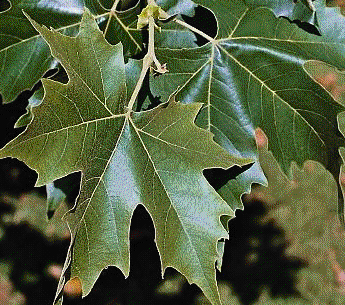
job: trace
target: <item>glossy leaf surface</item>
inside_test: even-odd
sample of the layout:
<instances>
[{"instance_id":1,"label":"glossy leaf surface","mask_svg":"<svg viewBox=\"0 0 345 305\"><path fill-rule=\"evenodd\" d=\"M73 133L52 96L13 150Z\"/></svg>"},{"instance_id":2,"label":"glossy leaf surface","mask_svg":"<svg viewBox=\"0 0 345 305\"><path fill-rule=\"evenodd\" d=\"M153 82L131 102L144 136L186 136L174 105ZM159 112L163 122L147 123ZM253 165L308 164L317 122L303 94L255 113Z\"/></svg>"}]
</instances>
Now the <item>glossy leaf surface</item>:
<instances>
[{"instance_id":1,"label":"glossy leaf surface","mask_svg":"<svg viewBox=\"0 0 345 305\"><path fill-rule=\"evenodd\" d=\"M240 6L236 3L233 11L243 12L228 22L228 30L223 29L228 37L212 41L201 48L176 50L158 49L157 53L160 61L165 62L170 72L152 79L152 88L155 94L161 96L163 101L177 89L177 99L184 103L203 102L204 106L197 120L197 124L213 132L218 143L230 152L252 157L256 155L256 148L254 138L254 129L260 127L269 138L269 147L287 174L291 161L296 161L300 166L305 160L312 159L321 162L337 177L340 159L338 151L339 146L344 145L344 139L337 127L337 115L345 109L333 100L331 96L305 73L303 65L307 60L318 59L344 68L344 47L342 43L324 40L317 36L306 33L286 20L276 18L270 10L263 8L252 10L244 5Z\"/></svg>"},{"instance_id":2,"label":"glossy leaf surface","mask_svg":"<svg viewBox=\"0 0 345 305\"><path fill-rule=\"evenodd\" d=\"M0 157L11 156L22 160L39 173L37 187L76 171L83 171L81 189L77 204L67 217L72 236L72 240L64 271L70 265L70 278L78 277L82 284L83 295L87 295L103 269L110 265L117 266L127 277L129 272L129 231L132 214L138 204L143 204L152 217L156 232L156 242L162 262L162 274L169 265L184 274L190 283L196 283L214 304L220 304L215 275L215 263L218 258L217 241L228 236L220 220L221 216L233 217L234 213L203 176L203 169L215 167L228 168L235 164L244 165L252 160L230 155L212 140L213 135L208 131L196 126L194 120L202 105L198 103L184 105L172 100L151 110L139 113L126 110L131 88L127 93L126 76L131 70L125 68L121 43L113 46L107 42L90 14L86 13L81 24L81 31L75 39L40 26L32 21L51 47L52 53L62 64L69 76L69 84L63 84L47 79L43 80L45 94L43 103L33 109L34 118L25 132L6 145L0 152ZM63 275L60 282L57 303L66 279Z\"/></svg>"},{"instance_id":3,"label":"glossy leaf surface","mask_svg":"<svg viewBox=\"0 0 345 305\"><path fill-rule=\"evenodd\" d=\"M234 0L230 1L224 0L215 1L209 0L196 0L192 1L188 0L158 0L157 3L165 9L169 14L182 14L190 16L194 15L194 10L197 5L201 5L211 10L217 18L218 24L218 38L228 36L234 24L236 24L238 19L247 7L255 8L264 7L271 9L277 17L284 17L297 24L308 31L315 34L319 34L319 27L317 15L315 8L309 4L307 0Z\"/></svg>"},{"instance_id":4,"label":"glossy leaf surface","mask_svg":"<svg viewBox=\"0 0 345 305\"><path fill-rule=\"evenodd\" d=\"M261 6L269 8L274 12L277 17L287 17L290 21L295 23L302 28L307 31L314 34L320 35L320 32L318 18L318 14L312 1L304 0L296 0L298 1L290 0L244 0L249 5L255 7Z\"/></svg>"},{"instance_id":5,"label":"glossy leaf surface","mask_svg":"<svg viewBox=\"0 0 345 305\"><path fill-rule=\"evenodd\" d=\"M99 1L93 0L89 0L81 2L76 0L66 2L61 0L55 1L44 1L34 0L26 1L12 0L10 9L0 14L0 77L2 81L0 83L0 94L2 95L3 103L8 103L12 101L17 97L19 93L26 89L31 89L36 82L44 75L47 70L56 66L56 62L51 55L48 46L39 34L32 26L24 15L23 10L38 22L47 26L55 28L65 34L74 35L77 33L82 15L84 10L84 5L93 13L100 24L106 32L106 36L111 43L115 44L121 41L124 43L124 51L126 55L132 55L141 50L141 37L139 32L135 28L136 17L140 12L139 2L135 7L123 12L111 11L113 1L107 0Z\"/></svg>"}]
</instances>

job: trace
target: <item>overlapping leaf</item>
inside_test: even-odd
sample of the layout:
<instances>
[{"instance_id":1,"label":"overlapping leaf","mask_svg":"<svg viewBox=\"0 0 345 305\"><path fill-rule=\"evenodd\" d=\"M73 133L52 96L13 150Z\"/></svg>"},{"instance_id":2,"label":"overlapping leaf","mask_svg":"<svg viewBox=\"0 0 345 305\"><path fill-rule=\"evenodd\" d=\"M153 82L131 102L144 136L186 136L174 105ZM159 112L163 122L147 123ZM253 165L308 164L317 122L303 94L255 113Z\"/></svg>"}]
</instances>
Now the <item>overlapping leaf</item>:
<instances>
[{"instance_id":1,"label":"overlapping leaf","mask_svg":"<svg viewBox=\"0 0 345 305\"><path fill-rule=\"evenodd\" d=\"M132 215L137 204L142 203L152 216L156 232L156 241L162 264L162 273L169 265L184 274L190 283L196 283L214 304L220 304L215 277L215 262L218 257L217 240L227 237L227 233L220 221L222 214L232 218L233 212L209 184L202 174L203 169L215 167L227 168L235 164L244 165L251 161L230 155L212 140L213 134L196 126L193 122L202 104L183 105L173 100L149 111L137 113L126 110L128 98L125 73L132 73L125 68L121 44L114 46L107 43L91 15L87 11L81 24L81 31L75 39L34 24L50 45L53 54L63 65L69 76L68 85L44 79L45 96L42 104L34 109L34 119L24 133L6 145L0 152L0 157L12 156L22 160L39 174L37 186L45 184L75 171L83 171L80 196L74 209L67 217L72 235L72 241L64 270L71 264L69 277L80 277L84 296L88 294L103 268L111 265L118 266L127 277L129 270L129 228ZM66 280L63 276L59 288L60 293Z\"/></svg>"},{"instance_id":2,"label":"overlapping leaf","mask_svg":"<svg viewBox=\"0 0 345 305\"><path fill-rule=\"evenodd\" d=\"M312 159L321 162L338 178L340 159L338 151L339 146L344 145L344 139L337 128L337 114L345 109L336 103L328 93L311 79L303 70L303 65L307 60L315 58L341 67L345 66L344 45L335 41L328 41L305 32L284 19L277 19L270 10L264 8L250 9L243 3L236 1L227 25L218 33L224 33L226 38L215 40L200 48L175 50L158 49L157 54L161 62L166 62L170 73L152 79L152 90L164 100L179 86L176 97L183 103L204 102L204 107L198 117L197 124L210 130L215 134L215 140L229 151L244 156L256 156L256 148L254 142L254 129L260 127L268 135L270 148L285 172L289 169L291 161L296 161L300 166L305 160ZM232 8L232 1L226 5Z\"/></svg>"},{"instance_id":3,"label":"overlapping leaf","mask_svg":"<svg viewBox=\"0 0 345 305\"><path fill-rule=\"evenodd\" d=\"M3 103L8 103L14 100L20 92L26 89L31 89L36 82L42 77L47 70L55 66L56 63L50 53L48 46L23 14L24 11L41 23L59 30L65 34L72 35L77 33L83 11L85 5L93 14L97 15L97 19L101 26L105 29L107 39L114 44L120 41L124 42L124 51L126 55L133 54L141 50L141 36L139 32L135 27L136 18L140 11L139 3L132 8L125 11L111 11L114 0L105 0L99 1L93 0L89 0L81 2L76 0L66 2L61 0L55 1L45 1L31 0L24 1L16 0L12 0L10 9L0 14L0 94L2 95Z\"/></svg>"},{"instance_id":4,"label":"overlapping leaf","mask_svg":"<svg viewBox=\"0 0 345 305\"><path fill-rule=\"evenodd\" d=\"M312 1L302 0L296 0L298 1L290 0L244 0L247 4L254 7L263 6L272 9L277 17L286 17L291 21L295 23L302 28L312 33L320 35L320 32L318 20L318 16L316 10Z\"/></svg>"},{"instance_id":5,"label":"overlapping leaf","mask_svg":"<svg viewBox=\"0 0 345 305\"><path fill-rule=\"evenodd\" d=\"M220 99L231 100L239 100L247 105L245 89L239 85L243 78L253 84L256 78L259 83L270 79L270 83L275 82L275 78L289 69L283 56L293 54L296 60L314 58L327 58L328 62L340 59L344 49L343 42L345 20L337 8L327 8L323 0L313 1L319 20L317 20L315 12L307 1L275 1L247 0L223 1L197 0L193 2L214 11L218 23L217 44L193 51L175 51L160 49L162 62L167 62L169 71L180 75L174 81L172 73L153 79L153 92L164 99L179 86L183 86L178 96L181 101L189 103L192 99L184 97L190 94L194 97L199 94L198 101L211 105L222 103ZM247 131L240 131L237 127L247 123L241 114L228 109L224 111L220 118L221 113L210 115L209 126L214 133L216 141L226 148L233 150L233 143L241 154L246 154L256 160L254 166L226 184L218 192L234 208L243 208L240 197L243 193L249 191L251 183L255 182L263 184L267 182L259 166L254 139L254 128L265 126L250 117L251 127L246 126ZM291 160L296 157L299 164L308 158L329 159L324 161L335 177L338 177L340 160L337 148L343 140L336 127L336 114L341 111L339 107L331 114L317 114L325 116L324 120L331 118L329 125L333 126L333 135L328 135L317 142L325 142L324 149L329 157L317 156L318 148L312 147L313 153L305 153L308 140L300 148L304 155L297 156L297 150L290 150L290 145L297 146L301 143L284 142L284 149L290 151L287 162L282 161L283 152L277 137L273 138L269 135L270 141L275 141L270 146L274 151L276 158L280 154L279 160L286 173ZM243 47L238 53L235 44L233 49L238 55L242 52L244 58L249 65L244 64L244 69L233 69L223 57L226 51L221 45L235 36L243 36L237 30L246 28L243 40L236 39ZM256 21L248 22L248 15L255 15L254 9L261 6L271 9L276 16L283 16L298 23L311 24L315 29L309 28L310 32L320 31L323 36L322 38L307 34L290 24L285 20L275 20L272 14L262 9L257 10L258 14ZM162 7L175 13L193 15L194 7L190 1L182 0L177 1L159 0L158 2ZM250 86L247 91L252 95L251 100L256 103L254 96L259 96L263 90ZM290 107L290 125L286 130L294 126L293 134L303 123L295 127L292 112L296 105ZM268 46L263 45L260 51L260 42L254 47L244 47L248 42L251 46L250 36L254 42L265 41ZM220 80L211 75L215 70L221 76L224 86L214 84ZM304 72L295 72L295 77L291 75L291 87ZM199 117L196 123L200 126L207 126L206 120ZM233 121L238 125L232 129L228 121L233 119L233 115L238 118ZM254 53L259 54L263 59L255 65ZM275 95L276 88L262 85L271 93ZM306 91L300 90L301 84L295 90L295 96ZM317 118L313 123L307 122L310 128L314 130L313 124L318 125ZM237 78L233 87L228 79ZM309 53L309 46L318 51ZM282 111L280 114L281 120L286 120ZM326 53L332 48L335 55ZM323 131L320 126L314 135ZM242 96L236 96L238 90L242 92ZM282 59L275 60L280 52ZM344 205L341 197L338 206ZM314 91L306 84L305 89ZM305 116L299 116L305 118L307 110L302 110ZM251 72L260 72L257 77ZM285 45L290 46L285 53ZM186 86L185 82L191 80L190 84ZM209 79L204 75L209 72ZM289 40L291 35L296 39ZM268 67L260 68L267 63ZM341 67L344 63L338 61ZM322 95L317 100L322 101ZM278 84L278 88L285 85ZM325 98L332 103L330 98ZM293 94L289 96L294 99Z\"/></svg>"},{"instance_id":6,"label":"overlapping leaf","mask_svg":"<svg viewBox=\"0 0 345 305\"><path fill-rule=\"evenodd\" d=\"M201 5L211 10L216 17L218 24L218 34L217 38L226 38L230 34L245 10L263 7L271 9L277 17L285 17L291 21L296 23L305 30L311 33L322 35L325 40L334 40L343 41L345 33L344 28L345 20L338 7L326 7L326 0L315 0L310 3L306 0L235 0L231 1L223 0L218 1L208 0L157 0L156 2L170 14L184 14L189 16L193 16L195 7Z\"/></svg>"},{"instance_id":7,"label":"overlapping leaf","mask_svg":"<svg viewBox=\"0 0 345 305\"><path fill-rule=\"evenodd\" d=\"M235 27L244 12L248 9L241 0L229 1L217 1L199 0L194 2L187 0L172 1L168 0L157 0L157 4L161 5L169 14L183 14L192 16L197 3L212 10L217 18L218 24L218 30L217 37L225 37L229 35L233 27ZM241 174L234 179L229 180L218 192L231 206L234 209L243 209L243 205L240 199L243 193L249 193L252 183L260 183L266 186L267 182L258 162L258 156L255 150L256 148L254 136L254 129L252 129L249 136L242 132L241 136L244 144L240 153L255 160L255 162L252 167ZM161 96L165 101L171 93L181 84L174 81L167 85L162 78L150 79L154 82L153 89L153 93L158 96ZM234 149L233 144L229 142L220 141L219 132L213 129L212 132L215 133L215 138L218 143L228 150L230 146L233 153L237 148ZM175 72L174 67L178 69L178 64L171 66L170 64L173 60L167 61L164 56L161 59L163 63L167 62L170 72ZM206 95L197 99L204 104L207 99ZM215 117L211 120L215 122L214 127L224 123L224 121L217 123ZM200 118L196 120L199 126L206 127L204 123L201 123ZM162 77L170 80L171 74ZM200 49L196 49L195 59ZM180 72L184 74L184 67ZM161 80L164 81L156 87ZM234 127L238 130L238 124ZM200 84L195 84L196 88ZM188 101L180 100L186 103ZM185 63L188 65L189 60ZM158 54L161 54L159 50Z\"/></svg>"},{"instance_id":8,"label":"overlapping leaf","mask_svg":"<svg viewBox=\"0 0 345 305\"><path fill-rule=\"evenodd\" d=\"M123 11L113 10L114 0L107 0L101 1L89 0L82 4L78 1L41 1L23 1L13 0L10 9L0 14L0 76L2 80L0 84L0 93L5 104L14 100L20 92L26 89L31 89L36 82L51 68L56 67L56 62L50 54L49 47L25 17L23 10L36 20L45 25L59 30L63 33L72 36L77 33L83 11L84 5L94 14L108 41L112 44L124 42L124 53L127 58L142 51L142 34L136 27L137 16L140 12L140 0L134 6ZM182 28L166 28L160 33L158 43L164 46L174 46L178 43L185 47L191 47L196 46L194 42L195 38L194 34Z\"/></svg>"},{"instance_id":9,"label":"overlapping leaf","mask_svg":"<svg viewBox=\"0 0 345 305\"><path fill-rule=\"evenodd\" d=\"M345 36L344 26L345 24L345 19L340 10L339 7L326 7L326 0L318 0L314 2L317 13L319 24L320 32L324 40L329 41L333 41L344 42Z\"/></svg>"},{"instance_id":10,"label":"overlapping leaf","mask_svg":"<svg viewBox=\"0 0 345 305\"><path fill-rule=\"evenodd\" d=\"M243 12L243 3L252 8L265 7L272 9L277 17L286 17L292 22L294 22L309 32L319 34L319 26L316 11L313 6L306 0L235 0L231 1L223 0L216 1L208 0L157 0L157 4L163 7L169 14L184 14L190 16L194 15L194 9L197 5L201 5L211 10L217 18L219 30L218 33L218 37L224 37L228 36L234 23L236 24L237 20Z\"/></svg>"},{"instance_id":11,"label":"overlapping leaf","mask_svg":"<svg viewBox=\"0 0 345 305\"><path fill-rule=\"evenodd\" d=\"M155 2L171 15L176 14L182 14L190 16L193 16L196 5L201 5L209 9L213 12L217 19L218 25L218 30L217 37L225 37L229 35L232 27L236 24L238 19L243 13L246 8L242 0L231 0L233 1L223 0L216 1L210 0L158 0Z\"/></svg>"}]
</instances>

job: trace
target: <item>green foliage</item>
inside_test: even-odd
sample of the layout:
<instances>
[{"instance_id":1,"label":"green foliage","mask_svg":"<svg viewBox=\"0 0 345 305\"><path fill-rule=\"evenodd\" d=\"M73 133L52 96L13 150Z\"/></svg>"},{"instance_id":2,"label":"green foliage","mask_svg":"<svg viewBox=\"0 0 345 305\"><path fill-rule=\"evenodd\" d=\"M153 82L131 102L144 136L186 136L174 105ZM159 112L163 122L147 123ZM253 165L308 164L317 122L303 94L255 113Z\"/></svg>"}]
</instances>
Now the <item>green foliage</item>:
<instances>
[{"instance_id":1,"label":"green foliage","mask_svg":"<svg viewBox=\"0 0 345 305\"><path fill-rule=\"evenodd\" d=\"M201 104L183 105L172 100L151 111L135 113L126 110L127 98L125 68L121 45L112 46L107 43L90 14L86 13L83 18L79 35L74 39L33 23L49 44L53 55L61 61L71 80L67 85L44 79L45 96L42 105L34 109L34 120L24 133L8 144L1 151L2 156L12 156L24 161L40 174L36 186L43 185L77 170L84 172L78 206L68 217L69 226L72 232L73 254L71 277L77 276L82 280L84 296L88 293L102 270L109 265L118 266L127 277L129 270L129 234L130 220L137 204L142 203L151 214L156 228L156 242L161 255L162 273L169 265L183 273L191 283L197 283L214 303L218 303L214 265L217 255L216 244L218 239L226 238L227 234L220 221L220 216L225 215L233 216L233 212L208 184L202 173L204 168L220 167L227 168L235 164L247 164L246 160L230 156L213 141L210 133L193 125L193 121L200 108ZM192 218L195 213L199 218Z\"/></svg>"},{"instance_id":2,"label":"green foliage","mask_svg":"<svg viewBox=\"0 0 345 305\"><path fill-rule=\"evenodd\" d=\"M232 9L233 20L227 17L227 28L217 34L220 39L214 40L200 48L171 50L167 48L159 48L156 52L159 59L169 67L169 72L159 77L152 77L152 89L155 94L161 96L165 101L174 91L178 99L186 103L201 102L205 104L197 120L197 124L212 131L215 135L215 140L229 151L239 155L257 159L254 129L260 127L268 136L271 150L286 173L293 159L301 166L305 160L312 159L321 162L337 177L339 169L340 157L338 151L339 146L345 143L337 128L337 116L344 108L338 104L304 72L302 65L311 59L319 59L340 66L344 60L344 46L307 33L283 19L276 19L268 9L261 8L252 10L240 1L236 2L226 2ZM237 198L236 209L241 207L239 195L248 190L248 181L252 182L265 183L260 168L254 167L240 176L242 189L235 186L232 180L220 192L226 200ZM225 36L219 36L223 31Z\"/></svg>"},{"instance_id":3,"label":"green foliage","mask_svg":"<svg viewBox=\"0 0 345 305\"><path fill-rule=\"evenodd\" d=\"M0 15L1 20L0 29L0 60L1 66L7 69L1 69L0 76L2 80L0 84L0 91L2 95L4 104L13 101L20 92L26 89L31 89L36 82L41 78L48 69L56 66L56 62L50 53L49 48L42 38L32 26L27 18L23 15L23 11L34 17L36 21L58 30L62 33L69 35L74 35L77 33L84 8L79 1L55 1L47 4L37 0L31 1L23 1L15 0L11 2L11 8ZM111 11L112 1L107 0L101 1L90 0L85 2L86 7L95 15L98 21L106 26L105 32L105 36L109 38L112 43L123 42L125 46L125 54L132 55L142 49L140 36L135 27L137 16L140 12L139 2L135 7L124 12Z\"/></svg>"},{"instance_id":4,"label":"green foliage","mask_svg":"<svg viewBox=\"0 0 345 305\"><path fill-rule=\"evenodd\" d=\"M253 183L267 184L266 178L260 166L254 130L261 128L268 137L269 148L286 175L293 160L300 166L307 160L317 160L338 179L341 160L339 148L345 144L343 135L339 132L337 117L345 108L305 71L313 59L344 70L345 48L342 35L326 26L325 15L335 22L344 23L337 10L326 8L323 2L295 1L194 0L168 0L150 1L143 10L140 2L125 11L119 11L119 1L85 1L85 8L77 1L54 1L47 5L40 1L14 1L9 10L1 13L0 34L0 90L4 103L11 102L22 91L30 88L51 68L61 64L60 70L65 69L69 79L67 85L51 78L42 79L43 87L32 96L26 114L19 119L15 127L27 126L25 131L0 150L0 158L13 157L23 161L38 173L37 186L47 185L51 191L48 201L48 211L54 211L64 196L52 187L52 181L77 171L82 171L81 191L75 206L66 216L72 239L55 302L62 302L61 293L67 280L77 277L81 280L83 296L89 293L102 270L109 266L117 266L127 277L129 273L129 234L131 218L138 204L142 204L152 217L156 232L156 242L162 265L162 276L167 267L173 267L185 276L189 283L196 283L212 304L221 304L216 282L215 262L220 271L228 223L236 209L243 209L241 195L249 191ZM212 11L218 22L215 39L186 23L178 14L193 16L196 5L201 5ZM230 179L216 192L203 175L203 169L216 168L228 169L235 165L243 166L254 164L235 179ZM139 93L147 73L155 70L148 79L153 96L159 96L161 104L152 109L143 111ZM307 24L323 36L316 36L277 16L284 16L300 25ZM193 32L208 40L205 45L197 46ZM142 51L146 54L141 61L132 58ZM142 35L148 29L148 43Z\"/></svg>"},{"instance_id":5,"label":"green foliage","mask_svg":"<svg viewBox=\"0 0 345 305\"><path fill-rule=\"evenodd\" d=\"M299 26L312 33L316 34L320 34L318 19L314 4L311 0L300 0L294 1L278 0L274 1L270 0L260 0L262 1L254 0L246 0L247 4L255 6L260 5L268 7L274 12L277 17L285 17L294 22Z\"/></svg>"}]
</instances>

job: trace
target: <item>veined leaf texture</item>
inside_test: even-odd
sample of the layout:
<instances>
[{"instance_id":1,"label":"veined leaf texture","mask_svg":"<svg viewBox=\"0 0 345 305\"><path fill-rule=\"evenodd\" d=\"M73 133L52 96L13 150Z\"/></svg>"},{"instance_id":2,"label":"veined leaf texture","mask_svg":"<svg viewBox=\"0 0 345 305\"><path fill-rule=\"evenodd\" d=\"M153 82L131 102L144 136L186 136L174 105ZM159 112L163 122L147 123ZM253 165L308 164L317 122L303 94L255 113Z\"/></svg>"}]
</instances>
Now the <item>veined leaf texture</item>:
<instances>
[{"instance_id":1,"label":"veined leaf texture","mask_svg":"<svg viewBox=\"0 0 345 305\"><path fill-rule=\"evenodd\" d=\"M252 160L229 155L226 151L213 141L211 132L195 126L193 122L202 104L185 105L171 100L155 109L139 113L126 110L128 101L122 44L109 45L88 10L84 16L79 34L75 39L34 24L50 45L53 56L60 60L71 79L67 85L47 79L43 80L45 95L42 104L34 109L34 119L25 132L2 149L1 156L13 156L23 161L40 174L36 186L45 184L80 169L83 173L80 195L76 207L67 218L72 234L72 246L69 253L71 266L71 278L78 276L81 280L84 295L88 294L101 271L109 265L118 266L127 277L129 270L129 236L130 220L137 204L143 204L152 216L156 231L156 241L161 257L163 273L166 267L171 266L183 273L191 283L197 283L214 303L219 303L214 266L217 256L217 241L228 236L220 220L221 215L232 217L234 212L209 184L202 173L203 169L217 167L228 168L234 164L243 165Z\"/></svg>"},{"instance_id":2,"label":"veined leaf texture","mask_svg":"<svg viewBox=\"0 0 345 305\"><path fill-rule=\"evenodd\" d=\"M127 107L144 62L130 58L145 49L140 30L136 29L137 16L141 9L140 3L122 12L113 1L59 1L13 1L10 9L0 14L0 75L0 90L4 103L11 102L21 91L31 88L48 70L60 61L70 80L67 84L43 78L44 92L37 92L31 105L33 117L29 114L18 123L21 127L31 122L25 131L0 150L0 157L14 157L22 160L39 174L36 186L46 185L73 172L82 171L81 191L75 206L66 217L72 234L72 239L55 302L61 302L61 291L67 279L80 277L84 296L89 293L102 270L108 266L118 266L127 277L129 272L129 233L131 217L138 204L143 204L152 217L156 232L156 241L162 264L162 275L167 267L173 267L199 286L212 304L220 304L215 275L215 263L220 266L224 243L218 241L227 238L227 222L238 208L242 209L241 195L249 191L252 183L266 184L266 179L260 167L255 139L255 129L260 128L268 135L269 148L286 174L293 160L301 165L308 159L320 161L337 179L340 165L339 147L344 146L344 138L338 129L337 115L345 109L304 70L309 60L318 60L344 70L344 46L341 36L317 19L318 13L339 18L336 11L324 7L323 1L315 1L316 12L306 1L285 1L281 7L274 1L208 0L158 0L158 4L170 15L181 14L192 16L196 5L202 5L214 13L218 26L216 36L210 37L199 31L209 42L198 47L189 26L178 16L156 35L155 54L160 62L167 65L168 73L149 77L151 92L163 102L153 109L135 112ZM217 193L203 175L203 169L216 168L228 169L235 165L243 166L255 163L235 179L230 179ZM278 15L309 24L324 36L310 34ZM14 35L12 25L21 21L20 31Z\"/></svg>"}]
</instances>

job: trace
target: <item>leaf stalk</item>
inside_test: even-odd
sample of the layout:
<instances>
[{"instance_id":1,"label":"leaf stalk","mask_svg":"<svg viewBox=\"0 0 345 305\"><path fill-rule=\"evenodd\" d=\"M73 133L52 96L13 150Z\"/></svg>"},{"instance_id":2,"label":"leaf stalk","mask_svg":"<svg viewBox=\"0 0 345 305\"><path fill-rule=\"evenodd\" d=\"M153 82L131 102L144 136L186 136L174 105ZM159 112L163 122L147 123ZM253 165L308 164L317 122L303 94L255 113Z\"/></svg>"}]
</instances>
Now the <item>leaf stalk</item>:
<instances>
[{"instance_id":1,"label":"leaf stalk","mask_svg":"<svg viewBox=\"0 0 345 305\"><path fill-rule=\"evenodd\" d=\"M155 54L154 47L154 31L156 26L155 23L154 19L151 15L148 20L149 32L148 53L144 56L143 61L143 66L137 83L127 107L128 111L132 111L135 102L142 85L148 69L152 66L152 63L154 63L156 67L155 71L160 72L158 73L163 73L167 72L165 65L161 65L157 58Z\"/></svg>"},{"instance_id":2,"label":"leaf stalk","mask_svg":"<svg viewBox=\"0 0 345 305\"><path fill-rule=\"evenodd\" d=\"M203 37L212 43L215 43L216 40L210 36L208 35L196 28L181 20L175 18L174 20L175 22L196 33Z\"/></svg>"}]
</instances>

